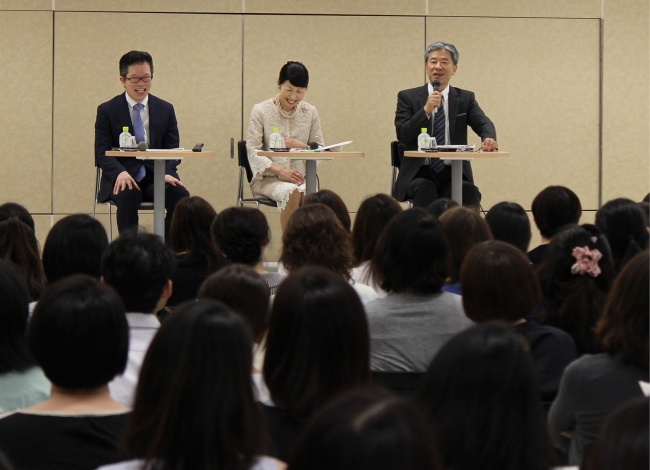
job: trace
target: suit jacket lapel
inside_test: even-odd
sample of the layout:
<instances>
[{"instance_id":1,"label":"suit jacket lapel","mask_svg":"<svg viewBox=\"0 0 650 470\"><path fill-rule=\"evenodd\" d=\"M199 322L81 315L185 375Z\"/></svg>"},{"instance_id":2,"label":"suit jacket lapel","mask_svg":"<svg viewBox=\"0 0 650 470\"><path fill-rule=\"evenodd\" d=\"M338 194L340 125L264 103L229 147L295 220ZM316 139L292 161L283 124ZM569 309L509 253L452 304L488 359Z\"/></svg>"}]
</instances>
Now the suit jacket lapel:
<instances>
[{"instance_id":1,"label":"suit jacket lapel","mask_svg":"<svg viewBox=\"0 0 650 470\"><path fill-rule=\"evenodd\" d=\"M149 142L151 148L159 148L156 144L156 139L158 134L156 124L159 122L158 115L159 110L156 101L155 96L149 95L148 103L149 109Z\"/></svg>"},{"instance_id":2,"label":"suit jacket lapel","mask_svg":"<svg viewBox=\"0 0 650 470\"><path fill-rule=\"evenodd\" d=\"M120 127L119 131L122 132L122 127L128 126L130 134L134 134L134 130L131 117L129 110L129 106L124 93L118 96L118 98L115 104L115 111L117 118L117 122L119 123Z\"/></svg>"},{"instance_id":3,"label":"suit jacket lapel","mask_svg":"<svg viewBox=\"0 0 650 470\"><path fill-rule=\"evenodd\" d=\"M448 104L448 112L449 132L450 140L453 140L454 133L455 127L455 121L457 116L458 110L458 94L456 89L450 86L449 85Z\"/></svg>"}]
</instances>

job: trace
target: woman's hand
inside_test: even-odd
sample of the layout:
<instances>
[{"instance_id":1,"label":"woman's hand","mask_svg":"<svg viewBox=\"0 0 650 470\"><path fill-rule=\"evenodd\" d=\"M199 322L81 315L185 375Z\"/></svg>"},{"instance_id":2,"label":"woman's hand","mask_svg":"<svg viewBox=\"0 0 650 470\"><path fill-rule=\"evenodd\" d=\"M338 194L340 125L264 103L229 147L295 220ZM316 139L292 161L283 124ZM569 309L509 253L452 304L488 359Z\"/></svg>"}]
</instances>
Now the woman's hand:
<instances>
[{"instance_id":1,"label":"woman's hand","mask_svg":"<svg viewBox=\"0 0 650 470\"><path fill-rule=\"evenodd\" d=\"M286 169L282 168L278 173L278 177L283 180L297 185L302 185L305 181L303 175L299 171L290 169Z\"/></svg>"}]
</instances>

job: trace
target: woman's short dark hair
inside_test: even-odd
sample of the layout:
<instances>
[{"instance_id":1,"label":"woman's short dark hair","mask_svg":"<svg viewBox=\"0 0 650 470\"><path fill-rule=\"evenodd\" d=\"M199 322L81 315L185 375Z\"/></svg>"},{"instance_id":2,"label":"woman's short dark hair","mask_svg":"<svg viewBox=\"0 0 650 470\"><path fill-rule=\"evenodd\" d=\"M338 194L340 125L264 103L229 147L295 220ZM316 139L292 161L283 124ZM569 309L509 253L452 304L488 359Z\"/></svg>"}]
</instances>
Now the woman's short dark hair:
<instances>
[{"instance_id":1,"label":"woman's short dark hair","mask_svg":"<svg viewBox=\"0 0 650 470\"><path fill-rule=\"evenodd\" d=\"M170 240L173 251L177 254L183 254L178 261L178 265L193 264L205 259L208 263L208 272L215 270L210 264L211 257L217 253L211 234L211 226L217 214L211 204L199 196L191 196L180 200L175 207L170 229Z\"/></svg>"},{"instance_id":2,"label":"woman's short dark hair","mask_svg":"<svg viewBox=\"0 0 650 470\"><path fill-rule=\"evenodd\" d=\"M649 312L650 282L649 272L650 268L648 250L638 254L627 263L616 279L610 292L601 318L597 326L596 333L606 350L613 354L620 354L625 362L631 363L645 368L649 368L649 332L650 326L648 312Z\"/></svg>"},{"instance_id":3,"label":"woman's short dark hair","mask_svg":"<svg viewBox=\"0 0 650 470\"><path fill-rule=\"evenodd\" d=\"M463 331L448 341L433 359L422 381L417 397L430 423L439 437L445 468L464 470L480 468L486 470L548 470L551 466L551 447L539 399L536 375L530 355L519 338L506 324L484 323Z\"/></svg>"},{"instance_id":4,"label":"woman's short dark hair","mask_svg":"<svg viewBox=\"0 0 650 470\"><path fill-rule=\"evenodd\" d=\"M614 268L607 240L594 225L586 224L580 226L574 225L568 226L553 237L542 262L537 269L543 296L541 322L562 329L573 337L579 354L601 352L601 347L594 334L594 328L600 316L609 290L614 277ZM585 247L591 250L597 249L603 257L597 263L600 273L595 277L586 273L572 273L572 268L577 262L573 249Z\"/></svg>"},{"instance_id":5,"label":"woman's short dark hair","mask_svg":"<svg viewBox=\"0 0 650 470\"><path fill-rule=\"evenodd\" d=\"M509 243L517 247L525 253L528 251L530 241L532 236L530 222L525 210L521 205L513 202L500 202L493 206L486 215L485 220L489 226L494 239Z\"/></svg>"},{"instance_id":6,"label":"woman's short dark hair","mask_svg":"<svg viewBox=\"0 0 650 470\"><path fill-rule=\"evenodd\" d=\"M358 265L371 259L375 251L376 245L379 238L388 223L393 217L402 212L402 208L394 198L388 195L380 193L365 199L360 205L356 215L352 235L353 252L355 264Z\"/></svg>"},{"instance_id":7,"label":"woman's short dark hair","mask_svg":"<svg viewBox=\"0 0 650 470\"><path fill-rule=\"evenodd\" d=\"M171 469L225 468L242 470L251 468L254 458L266 452L266 433L261 410L255 402L251 372L252 360L252 339L244 320L216 301L201 300L185 304L173 312L161 326L146 354L139 378L134 405L123 436L123 444L129 457L162 463L158 468Z\"/></svg>"},{"instance_id":8,"label":"woman's short dark hair","mask_svg":"<svg viewBox=\"0 0 650 470\"><path fill-rule=\"evenodd\" d=\"M198 299L209 299L221 302L244 318L251 329L254 339L258 339L267 329L270 303L270 290L265 280L251 267L239 264L233 264L223 268L206 279L201 286L198 293Z\"/></svg>"},{"instance_id":9,"label":"woman's short dark hair","mask_svg":"<svg viewBox=\"0 0 650 470\"><path fill-rule=\"evenodd\" d=\"M428 205L426 209L428 213L438 218L445 212L451 208L459 206L457 202L451 199L447 198L438 198Z\"/></svg>"},{"instance_id":10,"label":"woman's short dark hair","mask_svg":"<svg viewBox=\"0 0 650 470\"><path fill-rule=\"evenodd\" d=\"M308 266L291 273L279 287L273 303L267 340L267 348L263 370L264 378L274 403L291 416L306 419L320 406L342 392L367 385L369 378L369 339L368 324L363 306L355 290L340 276L325 269L313 266Z\"/></svg>"},{"instance_id":11,"label":"woman's short dark hair","mask_svg":"<svg viewBox=\"0 0 650 470\"><path fill-rule=\"evenodd\" d=\"M447 276L446 262L447 258L447 244L441 224L435 217L427 213L424 209L414 208L400 213L391 219L379 239L371 263L371 268L374 278L385 292L410 292L423 295L438 293L443 285Z\"/></svg>"},{"instance_id":12,"label":"woman's short dark hair","mask_svg":"<svg viewBox=\"0 0 650 470\"><path fill-rule=\"evenodd\" d=\"M101 261L103 253L109 242L104 228L98 220L86 214L75 214L66 217L55 223L49 232L43 248L42 258L45 275L50 284L64 277L74 274L86 274L99 279L101 275Z\"/></svg>"},{"instance_id":13,"label":"woman's short dark hair","mask_svg":"<svg viewBox=\"0 0 650 470\"><path fill-rule=\"evenodd\" d=\"M36 301L45 287L46 281L40 256L39 246L33 229L28 225L23 222L16 216L12 216L7 219L0 221L0 259L11 261L17 265L21 270L26 280L31 299Z\"/></svg>"},{"instance_id":14,"label":"woman's short dark hair","mask_svg":"<svg viewBox=\"0 0 650 470\"><path fill-rule=\"evenodd\" d=\"M346 280L350 279L350 270L352 266L352 256L351 237L332 210L323 204L318 203L303 206L296 210L290 218L283 234L283 245L280 260L288 271L294 270L306 265L315 265L324 267L343 276Z\"/></svg>"},{"instance_id":15,"label":"woman's short dark hair","mask_svg":"<svg viewBox=\"0 0 650 470\"><path fill-rule=\"evenodd\" d=\"M449 282L454 283L459 282L460 276L460 270L466 255L469 250L474 244L492 239L489 226L476 210L465 206L459 206L446 211L440 218L447 242L449 256L448 257L448 272Z\"/></svg>"},{"instance_id":16,"label":"woman's short dark hair","mask_svg":"<svg viewBox=\"0 0 650 470\"><path fill-rule=\"evenodd\" d=\"M647 230L648 222L646 214L634 201L623 198L619 198L610 201L603 205L596 213L595 224L608 239L616 267L619 271L624 265L628 261L638 253L648 247L649 234Z\"/></svg>"},{"instance_id":17,"label":"woman's short dark hair","mask_svg":"<svg viewBox=\"0 0 650 470\"><path fill-rule=\"evenodd\" d=\"M280 85L287 81L289 81L293 86L301 88L308 88L309 76L307 68L300 62L292 61L288 61L280 70L278 81Z\"/></svg>"},{"instance_id":18,"label":"woman's short dark hair","mask_svg":"<svg viewBox=\"0 0 650 470\"><path fill-rule=\"evenodd\" d=\"M327 189L324 189L317 192L307 195L303 205L318 203L324 204L334 211L334 212L344 228L349 232L351 231L351 219L347 208L344 202L339 195L332 191Z\"/></svg>"},{"instance_id":19,"label":"woman's short dark hair","mask_svg":"<svg viewBox=\"0 0 650 470\"><path fill-rule=\"evenodd\" d=\"M124 306L118 294L110 287L87 275L73 275L55 283L44 292L37 305L28 326L27 341L30 352L49 380L55 385L64 389L92 389L106 384L125 370L129 346L129 331Z\"/></svg>"},{"instance_id":20,"label":"woman's short dark hair","mask_svg":"<svg viewBox=\"0 0 650 470\"><path fill-rule=\"evenodd\" d=\"M28 319L28 310L29 296L25 282L19 268L12 263L4 260L0 260L0 310L0 374L15 371L21 372L28 369L34 365L26 345L25 336Z\"/></svg>"},{"instance_id":21,"label":"woman's short dark hair","mask_svg":"<svg viewBox=\"0 0 650 470\"><path fill-rule=\"evenodd\" d=\"M270 242L270 231L266 217L259 209L247 207L229 207L218 214L211 226L212 237L219 251L231 262L254 266L261 260L263 248Z\"/></svg>"},{"instance_id":22,"label":"woman's short dark hair","mask_svg":"<svg viewBox=\"0 0 650 470\"><path fill-rule=\"evenodd\" d=\"M502 320L508 322L514 322L528 315L539 302L541 298L539 282L529 261L522 251L507 243L499 241L486 241L474 245L467 254L461 270L460 279L463 289L462 301L466 315L476 323L491 320Z\"/></svg>"},{"instance_id":23,"label":"woman's short dark hair","mask_svg":"<svg viewBox=\"0 0 650 470\"><path fill-rule=\"evenodd\" d=\"M346 470L437 470L442 468L432 433L421 413L411 401L392 396L389 392L379 389L370 389L348 393L323 408L306 428L289 463L290 470L329 470L333 469Z\"/></svg>"},{"instance_id":24,"label":"woman's short dark hair","mask_svg":"<svg viewBox=\"0 0 650 470\"><path fill-rule=\"evenodd\" d=\"M24 223L28 226L33 230L35 230L35 226L33 218L29 211L23 206L17 203L13 202L8 202L0 205L0 222L8 219L11 217L17 217L20 221Z\"/></svg>"},{"instance_id":25,"label":"woman's short dark hair","mask_svg":"<svg viewBox=\"0 0 650 470\"><path fill-rule=\"evenodd\" d=\"M562 186L548 186L535 197L532 203L531 208L535 223L542 236L549 239L557 233L563 227L570 224L577 224L582 214L582 210L580 201L578 197L573 191L566 187Z\"/></svg>"}]
</instances>

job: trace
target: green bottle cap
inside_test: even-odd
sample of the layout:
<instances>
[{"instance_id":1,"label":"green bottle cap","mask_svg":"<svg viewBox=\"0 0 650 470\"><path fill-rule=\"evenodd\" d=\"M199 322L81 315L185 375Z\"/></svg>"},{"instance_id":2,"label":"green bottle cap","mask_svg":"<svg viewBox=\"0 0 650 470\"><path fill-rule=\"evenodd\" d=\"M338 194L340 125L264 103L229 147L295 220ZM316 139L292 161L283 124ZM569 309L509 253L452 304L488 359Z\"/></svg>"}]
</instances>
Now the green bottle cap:
<instances>
[{"instance_id":1,"label":"green bottle cap","mask_svg":"<svg viewBox=\"0 0 650 470\"><path fill-rule=\"evenodd\" d=\"M427 128L421 128L421 132L424 133L428 132L427 131Z\"/></svg>"},{"instance_id":2,"label":"green bottle cap","mask_svg":"<svg viewBox=\"0 0 650 470\"><path fill-rule=\"evenodd\" d=\"M129 127L128 126L124 126L123 129L124 132L128 132Z\"/></svg>"},{"instance_id":3,"label":"green bottle cap","mask_svg":"<svg viewBox=\"0 0 650 470\"><path fill-rule=\"evenodd\" d=\"M273 129L274 130L272 131L277 133L279 130L279 128L278 127L274 127Z\"/></svg>"}]
</instances>

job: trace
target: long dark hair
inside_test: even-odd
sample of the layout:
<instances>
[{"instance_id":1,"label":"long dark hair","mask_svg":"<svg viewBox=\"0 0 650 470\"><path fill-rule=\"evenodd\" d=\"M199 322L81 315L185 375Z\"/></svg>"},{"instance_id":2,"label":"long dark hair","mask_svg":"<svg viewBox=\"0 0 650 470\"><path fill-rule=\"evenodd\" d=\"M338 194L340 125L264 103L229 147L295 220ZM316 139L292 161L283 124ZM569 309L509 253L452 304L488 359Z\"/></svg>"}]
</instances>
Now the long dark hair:
<instances>
[{"instance_id":1,"label":"long dark hair","mask_svg":"<svg viewBox=\"0 0 650 470\"><path fill-rule=\"evenodd\" d=\"M190 265L205 261L208 270L202 275L207 276L217 267L212 265L214 257L218 254L211 235L211 225L217 215L213 207L204 199L198 196L191 196L180 200L175 208L170 228L170 235L171 247L177 255L177 265Z\"/></svg>"},{"instance_id":2,"label":"long dark hair","mask_svg":"<svg viewBox=\"0 0 650 470\"><path fill-rule=\"evenodd\" d=\"M385 194L378 194L364 200L359 207L354 223L352 234L353 252L355 265L358 265L372 259L378 240L387 224L393 217L402 212L402 208L396 200L390 196Z\"/></svg>"},{"instance_id":3,"label":"long dark hair","mask_svg":"<svg viewBox=\"0 0 650 470\"><path fill-rule=\"evenodd\" d=\"M20 372L26 370L34 365L27 348L25 337L28 319L28 308L29 296L25 282L20 271L14 264L4 260L0 260L0 318L0 374L13 371Z\"/></svg>"},{"instance_id":4,"label":"long dark hair","mask_svg":"<svg viewBox=\"0 0 650 470\"><path fill-rule=\"evenodd\" d=\"M0 259L5 259L14 262L21 269L26 280L31 299L36 301L45 288L46 281L40 257L39 246L33 229L15 216L12 216L7 219L0 221Z\"/></svg>"}]
</instances>

